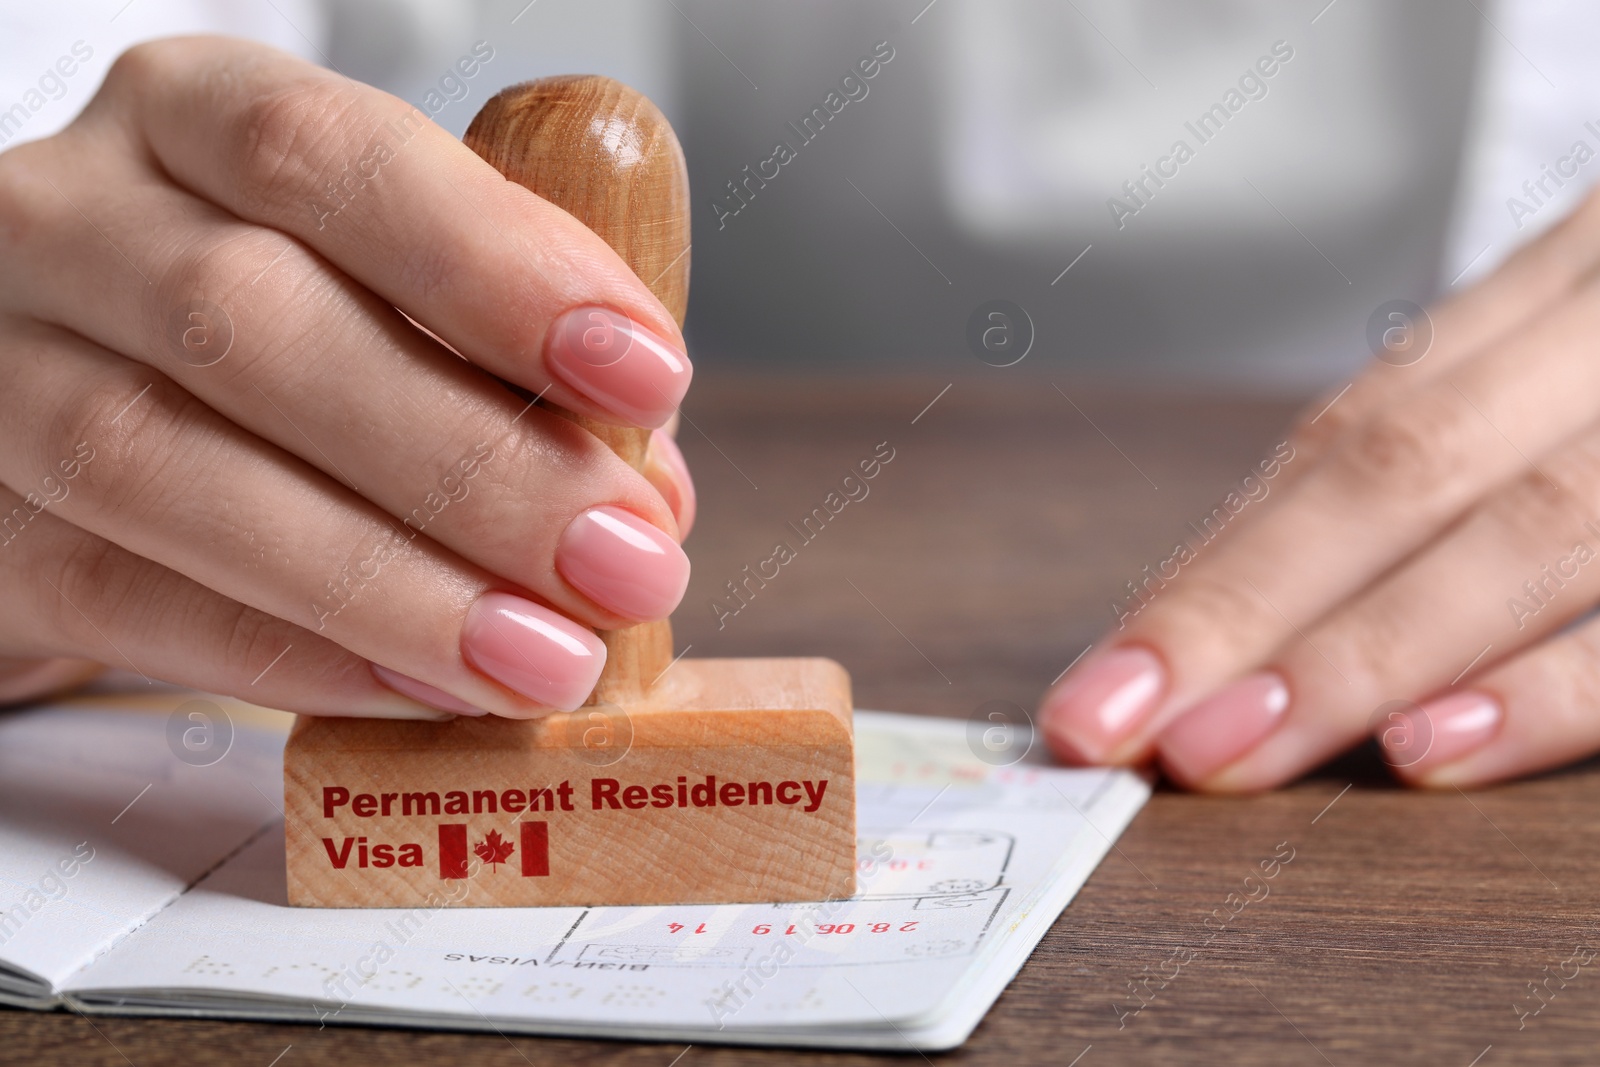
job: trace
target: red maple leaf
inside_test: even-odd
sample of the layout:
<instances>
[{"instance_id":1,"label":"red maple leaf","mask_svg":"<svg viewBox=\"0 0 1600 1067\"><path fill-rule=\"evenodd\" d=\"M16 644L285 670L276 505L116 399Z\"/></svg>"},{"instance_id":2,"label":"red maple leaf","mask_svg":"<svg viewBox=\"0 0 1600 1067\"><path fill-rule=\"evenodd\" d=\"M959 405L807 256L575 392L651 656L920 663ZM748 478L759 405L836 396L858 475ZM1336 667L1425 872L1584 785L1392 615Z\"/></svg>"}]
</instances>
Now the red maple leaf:
<instances>
[{"instance_id":1,"label":"red maple leaf","mask_svg":"<svg viewBox=\"0 0 1600 1067\"><path fill-rule=\"evenodd\" d=\"M498 864L506 861L516 847L509 841L502 838L496 830L490 830L485 840L474 846L474 852L483 861L490 864L493 869L497 869Z\"/></svg>"}]
</instances>

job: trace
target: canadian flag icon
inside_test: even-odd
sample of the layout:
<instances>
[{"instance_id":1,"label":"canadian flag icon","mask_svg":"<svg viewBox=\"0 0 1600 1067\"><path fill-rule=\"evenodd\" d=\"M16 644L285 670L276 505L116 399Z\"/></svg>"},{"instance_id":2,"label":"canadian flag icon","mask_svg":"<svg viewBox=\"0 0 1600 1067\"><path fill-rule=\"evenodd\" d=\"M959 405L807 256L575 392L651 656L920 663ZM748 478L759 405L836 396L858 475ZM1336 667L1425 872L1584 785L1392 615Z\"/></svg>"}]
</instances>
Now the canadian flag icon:
<instances>
[{"instance_id":1,"label":"canadian flag icon","mask_svg":"<svg viewBox=\"0 0 1600 1067\"><path fill-rule=\"evenodd\" d=\"M495 871L501 863L509 862L514 853L520 855L520 870L523 877L549 876L548 825L546 821L525 821L520 823L519 845L513 845L495 830L474 846L473 852ZM469 858L467 824L442 823L438 826L439 848L439 878L444 879L464 879L469 877Z\"/></svg>"}]
</instances>

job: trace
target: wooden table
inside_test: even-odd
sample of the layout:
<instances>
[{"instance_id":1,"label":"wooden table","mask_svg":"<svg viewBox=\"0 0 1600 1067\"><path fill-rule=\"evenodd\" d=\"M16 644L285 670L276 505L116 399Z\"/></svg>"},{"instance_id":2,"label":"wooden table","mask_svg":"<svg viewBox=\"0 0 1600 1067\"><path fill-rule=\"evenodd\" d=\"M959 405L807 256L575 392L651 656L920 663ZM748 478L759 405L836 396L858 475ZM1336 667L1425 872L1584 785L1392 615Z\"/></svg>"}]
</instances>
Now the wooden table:
<instances>
[{"instance_id":1,"label":"wooden table","mask_svg":"<svg viewBox=\"0 0 1600 1067\"><path fill-rule=\"evenodd\" d=\"M1315 1064L1424 1063L1458 1066L1600 1061L1600 954L1583 967L1571 962L1576 946L1600 950L1600 772L1592 765L1482 793L1422 795L1394 789L1371 753L1358 753L1275 795L1239 801L1159 792L1059 921L965 1048L929 1059L972 1064ZM1273 443L1292 408L1276 401L1135 397L1029 375L1019 367L956 383L925 411L949 378L822 384L764 381L699 384L681 437L701 488L701 520L689 544L696 575L676 621L678 643L701 655L825 654L852 670L858 705L961 717L992 698L1030 706L1042 690L1106 625L1120 584L1170 547L1176 529L1208 508ZM874 1057L343 1028L97 1018L0 1011L0 1063L339 1065L379 1062L462 1065L636 1064L654 1067L814 1062L845 1066ZM711 602L747 563L754 564L883 441L895 450L864 499L851 503L719 631ZM1264 899L1245 907L1215 938L1202 923L1264 858L1294 850ZM1180 946L1194 957L1160 986ZM1543 1002L1529 990L1549 978Z\"/></svg>"}]
</instances>

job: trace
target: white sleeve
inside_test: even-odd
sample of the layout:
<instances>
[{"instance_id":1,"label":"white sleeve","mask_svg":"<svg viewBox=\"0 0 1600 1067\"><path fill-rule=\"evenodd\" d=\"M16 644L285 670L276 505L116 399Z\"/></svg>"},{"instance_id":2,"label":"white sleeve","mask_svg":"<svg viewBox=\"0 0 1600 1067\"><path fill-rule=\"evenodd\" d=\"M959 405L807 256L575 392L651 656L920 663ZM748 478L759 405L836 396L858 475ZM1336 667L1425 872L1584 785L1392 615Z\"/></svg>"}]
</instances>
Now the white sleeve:
<instances>
[{"instance_id":1,"label":"white sleeve","mask_svg":"<svg viewBox=\"0 0 1600 1067\"><path fill-rule=\"evenodd\" d=\"M1501 0L1483 4L1480 71L1441 276L1445 284L1463 285L1485 274L1519 246L1564 216L1600 176L1600 67L1594 60L1600 49L1600 7L1587 0Z\"/></svg>"},{"instance_id":2,"label":"white sleeve","mask_svg":"<svg viewBox=\"0 0 1600 1067\"><path fill-rule=\"evenodd\" d=\"M318 0L284 0L248 4L218 0L52 0L47 4L17 0L0 0L0 149L51 135L69 123L96 91L112 61L134 43L166 36L211 33L251 38L319 62L328 22Z\"/></svg>"}]
</instances>

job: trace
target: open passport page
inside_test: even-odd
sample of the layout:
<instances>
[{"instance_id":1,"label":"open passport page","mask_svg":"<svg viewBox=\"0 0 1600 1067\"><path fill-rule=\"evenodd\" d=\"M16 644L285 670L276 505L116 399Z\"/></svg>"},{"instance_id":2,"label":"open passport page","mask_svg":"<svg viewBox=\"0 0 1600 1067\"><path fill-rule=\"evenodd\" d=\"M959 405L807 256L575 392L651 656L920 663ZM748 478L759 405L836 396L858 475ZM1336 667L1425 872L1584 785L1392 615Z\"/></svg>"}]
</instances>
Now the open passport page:
<instances>
[{"instance_id":1,"label":"open passport page","mask_svg":"<svg viewBox=\"0 0 1600 1067\"><path fill-rule=\"evenodd\" d=\"M153 696L111 693L0 715L0 1004L96 1013L211 1017L682 1041L896 1050L951 1048L966 1039L1150 794L1146 781L1128 771L1056 769L1030 759L999 768L976 756L966 723L867 711L857 712L858 895L817 903L647 907L298 909L286 905L281 753L289 717L218 698L169 690ZM514 864L485 865L473 877L516 877Z\"/></svg>"}]
</instances>

